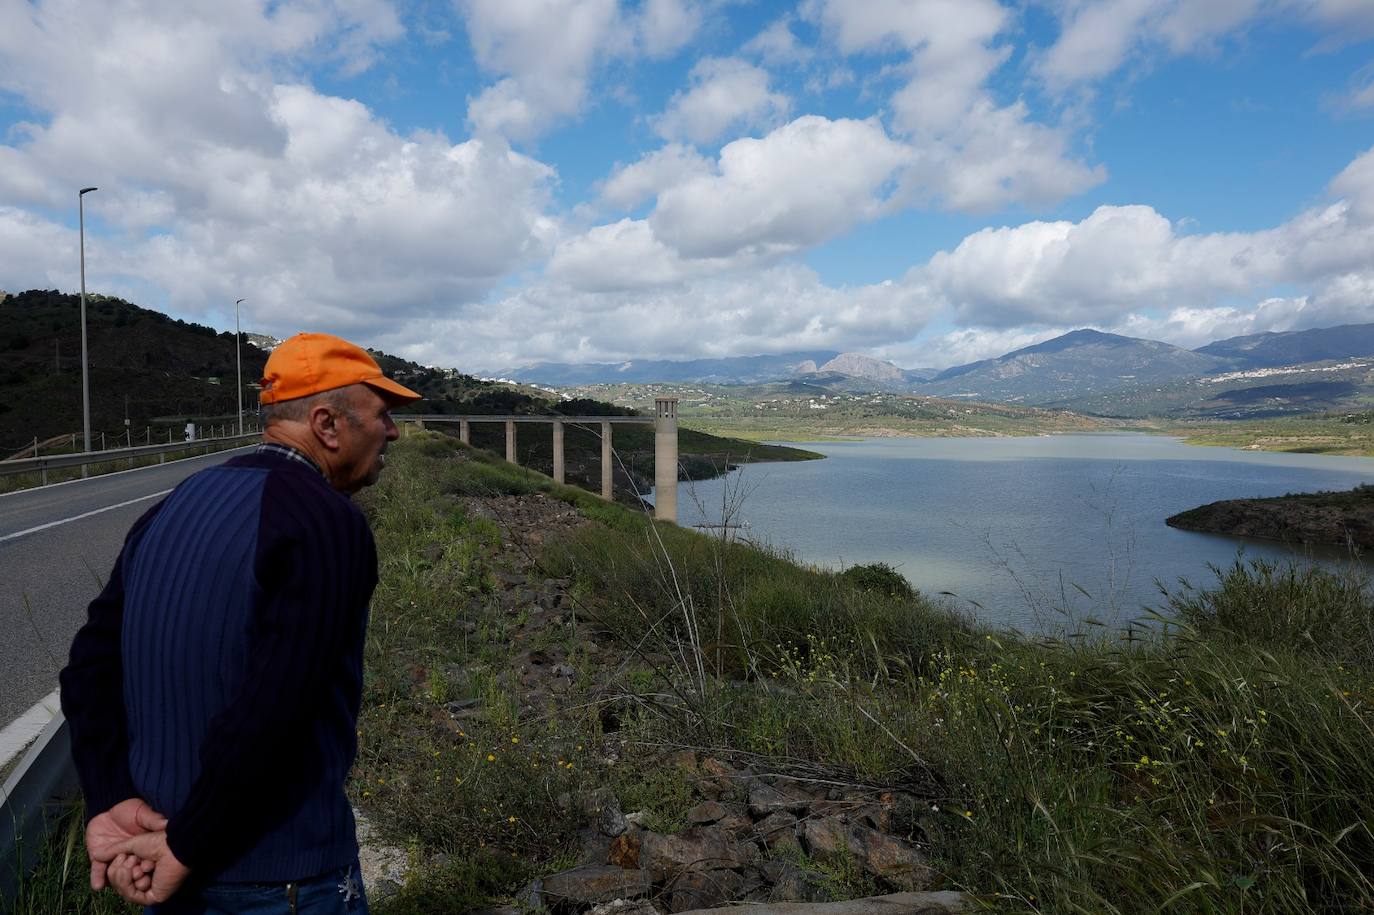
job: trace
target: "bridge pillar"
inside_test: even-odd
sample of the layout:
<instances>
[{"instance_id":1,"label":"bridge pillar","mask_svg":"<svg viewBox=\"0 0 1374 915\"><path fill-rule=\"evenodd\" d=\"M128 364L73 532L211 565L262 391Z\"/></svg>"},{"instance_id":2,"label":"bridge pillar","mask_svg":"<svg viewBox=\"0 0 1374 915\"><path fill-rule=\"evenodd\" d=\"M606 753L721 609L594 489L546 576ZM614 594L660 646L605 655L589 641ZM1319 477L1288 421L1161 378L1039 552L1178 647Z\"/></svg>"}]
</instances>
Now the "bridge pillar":
<instances>
[{"instance_id":1,"label":"bridge pillar","mask_svg":"<svg viewBox=\"0 0 1374 915\"><path fill-rule=\"evenodd\" d=\"M467 420L460 420L460 439L462 443L471 445L471 441L470 422Z\"/></svg>"},{"instance_id":2,"label":"bridge pillar","mask_svg":"<svg viewBox=\"0 0 1374 915\"><path fill-rule=\"evenodd\" d=\"M655 517L660 520L677 522L678 442L677 397L660 397L655 400L656 411L655 424Z\"/></svg>"},{"instance_id":3,"label":"bridge pillar","mask_svg":"<svg viewBox=\"0 0 1374 915\"><path fill-rule=\"evenodd\" d=\"M603 499L608 500L613 499L612 432L612 424L603 420L601 424L601 442L602 446L601 463L601 494Z\"/></svg>"},{"instance_id":4,"label":"bridge pillar","mask_svg":"<svg viewBox=\"0 0 1374 915\"><path fill-rule=\"evenodd\" d=\"M565 483L564 449L564 423L560 420L554 420L552 424L553 428L552 434L553 448L553 477L555 482L559 484Z\"/></svg>"},{"instance_id":5,"label":"bridge pillar","mask_svg":"<svg viewBox=\"0 0 1374 915\"><path fill-rule=\"evenodd\" d=\"M516 446L516 437L515 422L512 420L506 420L505 425L506 459L508 462L515 463L517 459Z\"/></svg>"}]
</instances>

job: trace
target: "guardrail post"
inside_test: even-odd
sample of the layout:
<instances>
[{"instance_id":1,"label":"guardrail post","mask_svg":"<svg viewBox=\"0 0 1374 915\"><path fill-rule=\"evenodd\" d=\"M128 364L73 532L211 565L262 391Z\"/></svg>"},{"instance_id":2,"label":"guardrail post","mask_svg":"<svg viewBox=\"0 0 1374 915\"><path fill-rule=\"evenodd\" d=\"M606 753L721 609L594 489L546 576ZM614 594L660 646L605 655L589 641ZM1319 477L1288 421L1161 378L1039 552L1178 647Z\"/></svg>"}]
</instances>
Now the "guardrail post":
<instances>
[{"instance_id":1,"label":"guardrail post","mask_svg":"<svg viewBox=\"0 0 1374 915\"><path fill-rule=\"evenodd\" d=\"M506 460L514 464L517 458L516 447L516 437L515 422L512 420L505 421Z\"/></svg>"},{"instance_id":2,"label":"guardrail post","mask_svg":"<svg viewBox=\"0 0 1374 915\"><path fill-rule=\"evenodd\" d=\"M660 520L677 522L678 442L677 397L660 397L655 400L656 411L655 426L655 517Z\"/></svg>"},{"instance_id":3,"label":"guardrail post","mask_svg":"<svg viewBox=\"0 0 1374 915\"><path fill-rule=\"evenodd\" d=\"M603 499L612 500L613 496L612 437L612 424L604 420L601 424L601 442L602 446L601 465L601 494Z\"/></svg>"},{"instance_id":4,"label":"guardrail post","mask_svg":"<svg viewBox=\"0 0 1374 915\"><path fill-rule=\"evenodd\" d=\"M556 418L553 422L553 477L555 482L559 484L565 484L564 447L564 423Z\"/></svg>"},{"instance_id":5,"label":"guardrail post","mask_svg":"<svg viewBox=\"0 0 1374 915\"><path fill-rule=\"evenodd\" d=\"M460 441L465 444L471 445L470 422L467 420L460 420Z\"/></svg>"}]
</instances>

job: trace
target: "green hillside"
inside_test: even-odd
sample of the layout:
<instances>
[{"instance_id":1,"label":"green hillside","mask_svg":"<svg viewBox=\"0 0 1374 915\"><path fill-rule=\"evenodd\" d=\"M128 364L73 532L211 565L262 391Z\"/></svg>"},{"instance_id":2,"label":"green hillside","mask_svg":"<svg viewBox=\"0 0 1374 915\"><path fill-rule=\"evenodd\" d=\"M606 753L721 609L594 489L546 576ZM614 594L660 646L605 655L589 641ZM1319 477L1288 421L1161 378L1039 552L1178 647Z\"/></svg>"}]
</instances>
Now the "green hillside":
<instances>
[{"instance_id":1,"label":"green hillside","mask_svg":"<svg viewBox=\"0 0 1374 915\"><path fill-rule=\"evenodd\" d=\"M92 430L98 442L100 430L112 438L123 435L125 413L139 436L151 424L163 438L168 427L182 425L187 417L215 418L228 423L236 413L234 335L172 318L113 297L89 294L87 306ZM34 441L82 430L80 296L33 289L0 300L0 451L8 453ZM259 379L267 354L251 345L243 345L244 384ZM245 391L245 408L251 408L256 400Z\"/></svg>"}]
</instances>

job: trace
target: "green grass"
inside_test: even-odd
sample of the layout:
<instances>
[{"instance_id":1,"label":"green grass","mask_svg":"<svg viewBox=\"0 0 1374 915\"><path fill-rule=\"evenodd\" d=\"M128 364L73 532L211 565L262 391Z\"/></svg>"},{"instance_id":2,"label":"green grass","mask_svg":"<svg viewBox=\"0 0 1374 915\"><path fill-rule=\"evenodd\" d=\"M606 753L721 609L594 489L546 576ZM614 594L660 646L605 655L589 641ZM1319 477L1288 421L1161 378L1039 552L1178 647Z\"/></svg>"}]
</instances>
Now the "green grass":
<instances>
[{"instance_id":1,"label":"green grass","mask_svg":"<svg viewBox=\"0 0 1374 915\"><path fill-rule=\"evenodd\" d=\"M84 840L84 808L77 803L53 825L38 859L38 866L22 880L12 907L3 910L11 915L121 915L141 912L143 908L126 902L109 889L99 893L92 893L89 886L90 870Z\"/></svg>"}]
</instances>

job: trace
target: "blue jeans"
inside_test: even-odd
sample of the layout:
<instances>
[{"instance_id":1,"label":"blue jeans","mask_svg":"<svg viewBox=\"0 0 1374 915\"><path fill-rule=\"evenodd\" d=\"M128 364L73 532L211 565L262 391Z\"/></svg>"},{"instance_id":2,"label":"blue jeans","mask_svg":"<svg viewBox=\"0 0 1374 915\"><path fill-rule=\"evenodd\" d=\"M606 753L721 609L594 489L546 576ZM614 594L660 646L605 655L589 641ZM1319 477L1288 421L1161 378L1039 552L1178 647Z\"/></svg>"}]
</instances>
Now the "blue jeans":
<instances>
[{"instance_id":1,"label":"blue jeans","mask_svg":"<svg viewBox=\"0 0 1374 915\"><path fill-rule=\"evenodd\" d=\"M286 884L215 883L200 887L189 887L166 903L145 909L145 915L368 915L368 907L357 861L351 865L310 879Z\"/></svg>"}]
</instances>

